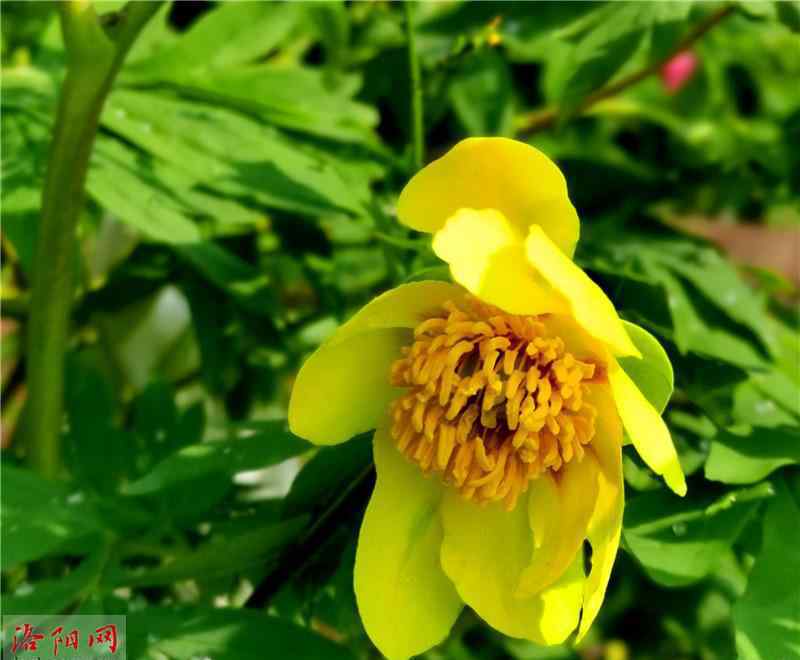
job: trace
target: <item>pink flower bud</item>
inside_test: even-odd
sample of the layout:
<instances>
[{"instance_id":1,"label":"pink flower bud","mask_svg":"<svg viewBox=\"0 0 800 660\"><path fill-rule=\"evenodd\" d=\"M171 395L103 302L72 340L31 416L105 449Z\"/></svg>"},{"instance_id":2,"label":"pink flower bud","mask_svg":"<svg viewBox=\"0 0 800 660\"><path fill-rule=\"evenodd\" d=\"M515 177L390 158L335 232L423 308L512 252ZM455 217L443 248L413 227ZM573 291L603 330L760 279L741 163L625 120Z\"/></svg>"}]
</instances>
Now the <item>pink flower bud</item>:
<instances>
[{"instance_id":1,"label":"pink flower bud","mask_svg":"<svg viewBox=\"0 0 800 660\"><path fill-rule=\"evenodd\" d=\"M669 93L675 93L681 89L688 81L692 76L697 68L699 61L696 55L690 51L684 51L679 53L666 62L661 69L660 73L663 84Z\"/></svg>"}]
</instances>

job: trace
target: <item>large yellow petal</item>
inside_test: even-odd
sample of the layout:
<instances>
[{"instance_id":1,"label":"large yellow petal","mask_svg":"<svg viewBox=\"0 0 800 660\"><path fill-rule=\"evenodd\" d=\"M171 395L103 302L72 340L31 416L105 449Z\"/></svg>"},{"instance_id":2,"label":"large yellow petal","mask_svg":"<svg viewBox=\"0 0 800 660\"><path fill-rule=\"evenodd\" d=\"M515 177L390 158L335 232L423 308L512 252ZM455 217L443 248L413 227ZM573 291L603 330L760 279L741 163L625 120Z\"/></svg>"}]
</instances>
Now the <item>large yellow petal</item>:
<instances>
[{"instance_id":1,"label":"large yellow petal","mask_svg":"<svg viewBox=\"0 0 800 660\"><path fill-rule=\"evenodd\" d=\"M582 460L569 462L557 475L547 474L532 482L528 502L529 519L533 534L533 555L531 563L521 575L518 591L520 596L531 596L541 591L555 582L581 553L591 515L594 509L598 490L598 465L593 454L587 453Z\"/></svg>"},{"instance_id":2,"label":"large yellow petal","mask_svg":"<svg viewBox=\"0 0 800 660\"><path fill-rule=\"evenodd\" d=\"M453 489L447 488L442 505L442 519L444 527L444 541L442 545L442 566L455 585L461 598L494 628L509 636L528 639L540 644L555 644L563 642L578 624L584 581L580 556L557 582L531 598L520 598L517 593L520 578L530 562L533 547L527 509L521 502L512 512L507 512L498 502L482 507L465 499Z\"/></svg>"},{"instance_id":3,"label":"large yellow petal","mask_svg":"<svg viewBox=\"0 0 800 660\"><path fill-rule=\"evenodd\" d=\"M470 138L459 143L442 157L427 166L414 176L401 193L397 210L400 221L419 231L435 233L461 208L496 209L508 218L523 237L531 224L539 225L565 255L572 257L579 233L579 219L568 198L566 182L558 167L545 155L530 145L505 138Z\"/></svg>"},{"instance_id":4,"label":"large yellow petal","mask_svg":"<svg viewBox=\"0 0 800 660\"><path fill-rule=\"evenodd\" d=\"M412 331L405 328L389 328L358 333L324 344L308 358L297 375L289 403L288 418L291 432L318 445L330 445L346 441L356 434L375 428L384 415L390 402L403 392L389 384L391 363L399 357L401 348L412 341Z\"/></svg>"},{"instance_id":5,"label":"large yellow petal","mask_svg":"<svg viewBox=\"0 0 800 660\"><path fill-rule=\"evenodd\" d=\"M377 475L377 482L361 527L355 563L354 584L361 619L369 636L381 652L391 660L403 659L423 652L445 639L463 606L453 585L442 570L439 557L442 540L442 528L439 513L439 507L444 485L436 478L425 478L416 465L405 459L392 442L384 426L375 432L374 453Z\"/></svg>"},{"instance_id":6,"label":"large yellow petal","mask_svg":"<svg viewBox=\"0 0 800 660\"><path fill-rule=\"evenodd\" d=\"M338 329L329 342L335 342L357 333L367 330L386 328L414 328L432 312L439 311L444 303L450 300L457 301L463 298L465 293L462 287L448 282L438 281L419 281L398 286L376 297L363 307Z\"/></svg>"},{"instance_id":7,"label":"large yellow petal","mask_svg":"<svg viewBox=\"0 0 800 660\"><path fill-rule=\"evenodd\" d=\"M413 340L411 330L431 312L439 310L445 301L462 299L466 292L461 286L445 282L423 281L399 286L373 299L338 329L336 333L310 356L298 373L289 403L289 422L292 432L317 444L334 444L345 441L357 433L374 428L389 403L400 392L389 385L389 372L392 362L400 356L400 348Z\"/></svg>"},{"instance_id":8,"label":"large yellow petal","mask_svg":"<svg viewBox=\"0 0 800 660\"><path fill-rule=\"evenodd\" d=\"M589 448L600 468L596 503L589 522L587 536L592 548L591 568L584 585L583 608L580 627L576 641L580 641L589 630L601 607L618 549L621 532L624 501L622 465L622 425L616 412L613 399L607 386L593 386L586 400L596 406L598 410L595 435Z\"/></svg>"},{"instance_id":9,"label":"large yellow petal","mask_svg":"<svg viewBox=\"0 0 800 660\"><path fill-rule=\"evenodd\" d=\"M588 333L609 345L616 355L631 355L640 357L640 353L628 336L622 323L613 305L599 286L592 281L583 270L561 252L540 227L532 226L526 241L527 257L530 263L554 289L561 293L569 302L573 316Z\"/></svg>"},{"instance_id":10,"label":"large yellow petal","mask_svg":"<svg viewBox=\"0 0 800 660\"><path fill-rule=\"evenodd\" d=\"M666 483L674 492L682 496L686 493L686 485L684 475L668 429L657 410L653 407L618 363L613 358L609 364L608 377L619 414L635 448L646 464L656 473L663 476Z\"/></svg>"},{"instance_id":11,"label":"large yellow petal","mask_svg":"<svg viewBox=\"0 0 800 660\"><path fill-rule=\"evenodd\" d=\"M483 300L513 314L567 313L569 309L567 304L527 262L521 235L499 211L492 209L475 210L465 208L456 212L436 234L433 241L433 249L438 256L449 264L454 280Z\"/></svg>"}]
</instances>

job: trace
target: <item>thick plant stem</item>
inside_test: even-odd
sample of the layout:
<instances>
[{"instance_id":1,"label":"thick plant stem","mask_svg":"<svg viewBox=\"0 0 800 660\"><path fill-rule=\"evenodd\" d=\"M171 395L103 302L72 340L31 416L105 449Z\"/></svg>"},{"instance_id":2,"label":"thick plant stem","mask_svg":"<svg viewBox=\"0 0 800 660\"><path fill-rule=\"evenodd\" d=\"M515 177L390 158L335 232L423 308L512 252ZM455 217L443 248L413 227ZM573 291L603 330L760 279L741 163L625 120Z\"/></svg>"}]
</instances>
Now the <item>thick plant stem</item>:
<instances>
[{"instance_id":1,"label":"thick plant stem","mask_svg":"<svg viewBox=\"0 0 800 660\"><path fill-rule=\"evenodd\" d=\"M423 115L423 102L418 54L416 48L413 14L415 9L413 0L404 0L405 13L411 101L411 124L413 159L414 172L419 171L424 164L425 154Z\"/></svg>"},{"instance_id":2,"label":"thick plant stem","mask_svg":"<svg viewBox=\"0 0 800 660\"><path fill-rule=\"evenodd\" d=\"M144 25L161 5L144 2L129 3L122 11L106 19L99 18L87 0L70 0L59 4L68 64L67 73L60 96L45 182L37 242L27 341L27 383L29 392L24 419L24 432L30 465L42 476L55 479L60 473L60 439L62 422L64 381L63 364L67 343L70 311L74 288L75 232L84 200L84 190L89 160L102 108L112 82L130 46Z\"/></svg>"}]
</instances>

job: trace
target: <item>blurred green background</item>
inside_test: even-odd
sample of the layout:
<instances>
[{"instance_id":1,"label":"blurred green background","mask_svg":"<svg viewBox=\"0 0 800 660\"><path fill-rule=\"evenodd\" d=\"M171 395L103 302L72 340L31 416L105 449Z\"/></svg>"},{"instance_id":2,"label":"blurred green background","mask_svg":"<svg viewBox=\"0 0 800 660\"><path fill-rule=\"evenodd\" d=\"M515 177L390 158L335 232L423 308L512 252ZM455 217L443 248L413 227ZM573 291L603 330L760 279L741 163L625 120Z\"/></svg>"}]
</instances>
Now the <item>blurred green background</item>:
<instances>
[{"instance_id":1,"label":"blurred green background","mask_svg":"<svg viewBox=\"0 0 800 660\"><path fill-rule=\"evenodd\" d=\"M26 466L21 412L26 396L24 341L43 179L65 58L56 11L50 2L2 2L2 606L4 614L74 612L127 614L130 658L377 658L359 623L352 588L353 544L370 486L369 438L316 452L285 429L285 410L293 376L302 360L360 305L388 287L410 279L447 277L428 242L394 221L396 194L413 173L406 12L402 3L173 2L163 5L132 48L105 105L92 157L75 256L78 272L66 369L63 480L45 481ZM421 73L427 158L432 160L467 135L503 135L529 141L559 162L583 222L577 260L601 284L625 317L648 328L664 343L676 369L676 391L665 414L690 481L686 499L671 496L634 455L624 452L627 499L623 544L600 618L580 648L543 649L498 635L467 611L431 658L787 660L800 657L800 349L797 308L800 279L800 5L795 2L690 3L414 3L411 13ZM683 52L682 76L662 66ZM122 3L97 2L99 12L116 10Z\"/></svg>"}]
</instances>

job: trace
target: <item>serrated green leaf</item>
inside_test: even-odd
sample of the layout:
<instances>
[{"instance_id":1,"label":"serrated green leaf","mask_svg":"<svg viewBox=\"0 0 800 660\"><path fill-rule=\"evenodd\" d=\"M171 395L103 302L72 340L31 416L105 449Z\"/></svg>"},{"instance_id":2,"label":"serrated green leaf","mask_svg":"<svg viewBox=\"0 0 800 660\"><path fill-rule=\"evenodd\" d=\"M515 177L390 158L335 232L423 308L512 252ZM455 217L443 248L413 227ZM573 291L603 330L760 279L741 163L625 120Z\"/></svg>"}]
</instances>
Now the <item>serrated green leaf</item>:
<instances>
[{"instance_id":1,"label":"serrated green leaf","mask_svg":"<svg viewBox=\"0 0 800 660\"><path fill-rule=\"evenodd\" d=\"M770 496L772 492L767 485L748 490L733 491L716 500L705 497L681 499L663 491L647 492L626 502L623 532L624 546L640 563L649 577L658 583L670 587L684 586L700 580L714 570L720 558L737 538L757 509L759 500Z\"/></svg>"},{"instance_id":2,"label":"serrated green leaf","mask_svg":"<svg viewBox=\"0 0 800 660\"><path fill-rule=\"evenodd\" d=\"M320 154L291 140L275 129L240 113L215 104L177 98L151 92L122 89L111 94L102 117L103 124L151 154L179 169L221 194L256 199L265 206L297 212L317 214L339 210L357 211L367 190L365 181L358 186L346 186L336 166L337 158L332 153Z\"/></svg>"},{"instance_id":3,"label":"serrated green leaf","mask_svg":"<svg viewBox=\"0 0 800 660\"><path fill-rule=\"evenodd\" d=\"M159 48L149 57L136 60L123 72L123 80L139 82L146 81L170 80L176 76L208 69L220 68L253 61L270 51L286 38L295 24L299 8L290 4L266 3L234 3L221 4L218 9L200 17L184 34Z\"/></svg>"}]
</instances>

